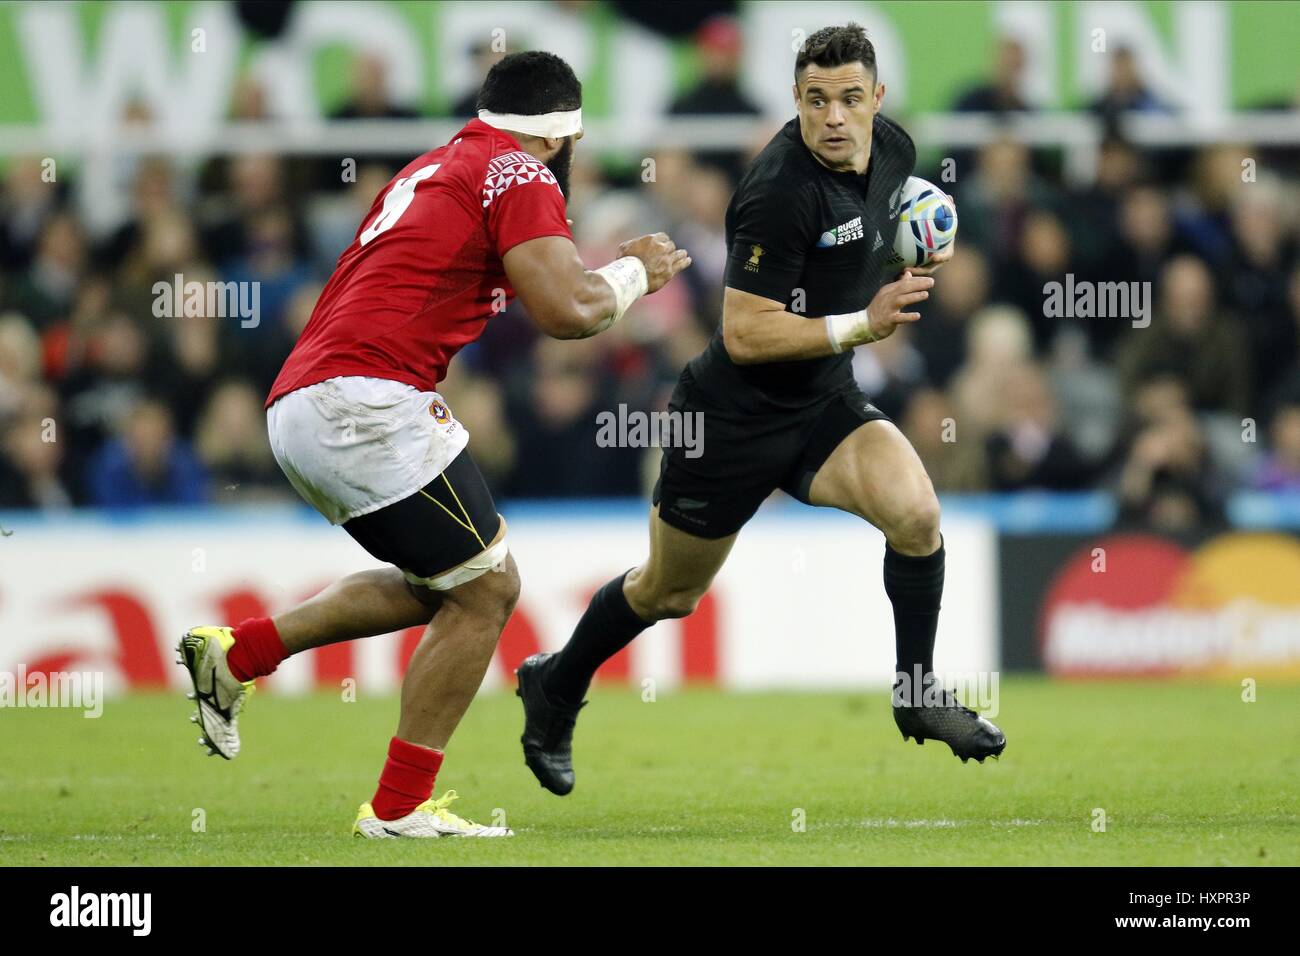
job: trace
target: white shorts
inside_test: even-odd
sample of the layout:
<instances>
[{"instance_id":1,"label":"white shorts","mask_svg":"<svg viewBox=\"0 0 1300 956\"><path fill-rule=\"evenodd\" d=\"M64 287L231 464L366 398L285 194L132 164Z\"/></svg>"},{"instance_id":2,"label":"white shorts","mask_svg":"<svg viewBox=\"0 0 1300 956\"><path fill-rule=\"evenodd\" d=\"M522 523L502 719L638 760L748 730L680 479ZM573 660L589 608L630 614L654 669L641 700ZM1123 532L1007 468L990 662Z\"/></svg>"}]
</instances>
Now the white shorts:
<instances>
[{"instance_id":1,"label":"white shorts","mask_svg":"<svg viewBox=\"0 0 1300 956\"><path fill-rule=\"evenodd\" d=\"M390 380L357 376L335 377L281 396L267 411L269 440L275 458L298 494L336 526L412 496L434 480L467 445L469 436L439 394Z\"/></svg>"}]
</instances>

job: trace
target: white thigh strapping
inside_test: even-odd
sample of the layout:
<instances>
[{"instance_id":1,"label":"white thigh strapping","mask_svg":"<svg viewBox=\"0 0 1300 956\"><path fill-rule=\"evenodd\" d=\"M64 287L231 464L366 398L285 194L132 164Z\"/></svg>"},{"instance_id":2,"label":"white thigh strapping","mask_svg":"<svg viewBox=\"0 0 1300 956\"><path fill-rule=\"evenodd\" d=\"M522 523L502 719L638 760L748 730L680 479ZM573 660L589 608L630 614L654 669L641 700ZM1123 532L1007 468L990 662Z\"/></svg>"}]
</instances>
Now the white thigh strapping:
<instances>
[{"instance_id":1,"label":"white thigh strapping","mask_svg":"<svg viewBox=\"0 0 1300 956\"><path fill-rule=\"evenodd\" d=\"M452 569L431 578L421 578L408 571L403 571L405 577L411 584L423 586L433 590L446 590L468 582L495 568L502 563L508 554L507 539L503 536L483 552Z\"/></svg>"}]
</instances>

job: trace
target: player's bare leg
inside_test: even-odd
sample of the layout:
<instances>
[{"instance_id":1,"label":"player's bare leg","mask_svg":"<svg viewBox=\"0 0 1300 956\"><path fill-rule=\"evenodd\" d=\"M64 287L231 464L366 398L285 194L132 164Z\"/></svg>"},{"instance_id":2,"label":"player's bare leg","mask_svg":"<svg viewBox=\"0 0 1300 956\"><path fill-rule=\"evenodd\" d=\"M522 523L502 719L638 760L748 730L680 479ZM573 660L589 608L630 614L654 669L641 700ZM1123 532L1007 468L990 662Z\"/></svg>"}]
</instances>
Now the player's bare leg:
<instances>
[{"instance_id":1,"label":"player's bare leg","mask_svg":"<svg viewBox=\"0 0 1300 956\"><path fill-rule=\"evenodd\" d=\"M940 508L929 477L911 445L892 422L876 420L857 427L839 445L818 471L809 490L809 502L854 513L878 527L886 536L885 587L894 608L897 657L893 713L904 738L914 737L919 745L927 738L943 740L964 760L999 755L1005 747L1005 737L993 724L961 705L951 693L933 684L933 650L943 586L944 552L939 526Z\"/></svg>"},{"instance_id":2,"label":"player's bare leg","mask_svg":"<svg viewBox=\"0 0 1300 956\"><path fill-rule=\"evenodd\" d=\"M867 520L881 530L892 548L901 554L911 556L927 556L937 551L941 544L939 503L931 482L916 452L894 424L879 420L862 424L844 439L818 471L812 483L809 496L811 503L847 511Z\"/></svg>"},{"instance_id":3,"label":"player's bare leg","mask_svg":"<svg viewBox=\"0 0 1300 956\"><path fill-rule=\"evenodd\" d=\"M693 613L699 601L706 592L734 546L737 533L718 539L705 539L686 533L660 520L656 506L651 509L650 534L650 555L643 564L630 570L625 576L623 590L629 605L638 616L652 623L667 618L681 618Z\"/></svg>"},{"instance_id":4,"label":"player's bare leg","mask_svg":"<svg viewBox=\"0 0 1300 956\"><path fill-rule=\"evenodd\" d=\"M508 554L500 568L443 593L442 607L433 616L411 658L403 681L397 737L436 750L444 749L482 683L502 631L517 601L521 583L513 557Z\"/></svg>"},{"instance_id":5,"label":"player's bare leg","mask_svg":"<svg viewBox=\"0 0 1300 956\"><path fill-rule=\"evenodd\" d=\"M453 814L447 808L456 795L450 790L439 800L430 799L445 747L481 685L502 631L518 599L520 584L514 559L508 554L493 570L442 592L442 599L410 661L402 687L400 719L374 799L360 807L353 833L368 838L460 836L485 837L514 835L507 827L478 825Z\"/></svg>"},{"instance_id":6,"label":"player's bare leg","mask_svg":"<svg viewBox=\"0 0 1300 956\"><path fill-rule=\"evenodd\" d=\"M286 656L319 646L392 632L428 623L443 600L440 594L408 583L401 570L391 567L355 573L333 584L301 604L269 619L252 619L234 627L208 626L192 628L182 637L178 649L195 685L191 695L198 707L191 720L204 730L200 742L210 752L232 760L239 752L238 716L258 677L272 673Z\"/></svg>"},{"instance_id":7,"label":"player's bare leg","mask_svg":"<svg viewBox=\"0 0 1300 956\"><path fill-rule=\"evenodd\" d=\"M574 784L571 749L573 729L589 683L599 666L653 623L666 618L682 618L692 613L733 547L737 534L710 540L689 534L660 521L657 505L650 510L650 557L641 565L612 580L597 592L568 644L557 654L535 654L518 668L518 694L524 702L526 723L522 739L526 762L543 787L561 796L571 791Z\"/></svg>"},{"instance_id":8,"label":"player's bare leg","mask_svg":"<svg viewBox=\"0 0 1300 956\"><path fill-rule=\"evenodd\" d=\"M273 616L276 629L289 654L344 641L390 633L429 622L442 602L442 594L409 583L398 568L388 567L355 573L336 582L297 606Z\"/></svg>"}]
</instances>

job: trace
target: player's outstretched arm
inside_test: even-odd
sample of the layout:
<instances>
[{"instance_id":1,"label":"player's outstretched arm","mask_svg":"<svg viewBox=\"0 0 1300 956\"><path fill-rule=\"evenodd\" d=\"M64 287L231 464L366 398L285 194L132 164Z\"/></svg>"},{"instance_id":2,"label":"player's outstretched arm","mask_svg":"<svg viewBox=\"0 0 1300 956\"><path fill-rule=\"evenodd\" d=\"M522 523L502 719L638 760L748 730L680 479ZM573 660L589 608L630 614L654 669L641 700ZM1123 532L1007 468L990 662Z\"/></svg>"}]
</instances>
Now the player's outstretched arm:
<instances>
[{"instance_id":1,"label":"player's outstretched arm","mask_svg":"<svg viewBox=\"0 0 1300 956\"><path fill-rule=\"evenodd\" d=\"M677 248L667 234L659 233L631 240L619 246L620 258L597 270L586 270L572 241L562 236L543 237L520 243L508 251L502 260L509 280L533 321L547 335L562 339L590 337L614 324L638 297L658 290L692 262L687 252Z\"/></svg>"},{"instance_id":2,"label":"player's outstretched arm","mask_svg":"<svg viewBox=\"0 0 1300 956\"><path fill-rule=\"evenodd\" d=\"M841 352L848 348L889 337L900 324L917 321L921 314L903 310L927 298L934 279L904 273L899 279L880 288L868 307L860 312L828 316L815 320L788 312L782 303L729 287L725 289L723 315L723 340L729 356L736 364L759 364L769 362L818 358Z\"/></svg>"}]
</instances>

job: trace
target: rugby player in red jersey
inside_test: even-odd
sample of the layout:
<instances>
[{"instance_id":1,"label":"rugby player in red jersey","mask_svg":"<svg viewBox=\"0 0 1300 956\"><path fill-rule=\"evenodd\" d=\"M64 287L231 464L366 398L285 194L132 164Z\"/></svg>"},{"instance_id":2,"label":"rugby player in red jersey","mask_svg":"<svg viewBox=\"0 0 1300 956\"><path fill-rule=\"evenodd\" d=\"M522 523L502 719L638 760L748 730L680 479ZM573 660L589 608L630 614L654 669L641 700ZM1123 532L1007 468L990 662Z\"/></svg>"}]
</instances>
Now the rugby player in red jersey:
<instances>
[{"instance_id":1,"label":"rugby player in red jersey","mask_svg":"<svg viewBox=\"0 0 1300 956\"><path fill-rule=\"evenodd\" d=\"M592 336L616 322L637 298L660 288L692 261L662 233L630 240L610 264L589 272L578 257L564 212L574 144L582 136L581 85L563 59L540 51L507 56L491 70L478 97L479 113L447 144L412 160L380 193L339 262L267 399L269 440L280 467L303 498L389 567L350 575L297 607L232 627L195 627L180 641L181 660L192 676L203 746L229 760L239 754L238 716L257 678L272 673L284 658L309 648L426 625L403 680L400 717L374 797L359 810L352 832L364 837L509 836L512 830L473 824L448 811L453 792L431 799L444 748L479 687L519 592L519 576L506 544L506 526L468 450L468 435L436 390L457 350L478 338L492 315L516 294L542 332L560 339Z\"/></svg>"}]
</instances>

